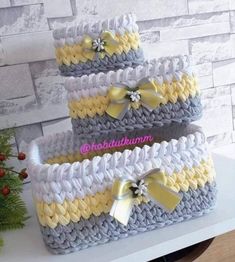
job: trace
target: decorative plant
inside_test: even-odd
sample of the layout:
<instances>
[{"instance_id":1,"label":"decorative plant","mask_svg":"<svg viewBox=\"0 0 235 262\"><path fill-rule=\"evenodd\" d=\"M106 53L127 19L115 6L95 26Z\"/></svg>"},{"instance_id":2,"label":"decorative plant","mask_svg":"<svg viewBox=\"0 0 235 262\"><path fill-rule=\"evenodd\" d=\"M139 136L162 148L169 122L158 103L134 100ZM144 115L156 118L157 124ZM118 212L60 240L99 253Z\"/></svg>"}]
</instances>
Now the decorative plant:
<instances>
[{"instance_id":1,"label":"decorative plant","mask_svg":"<svg viewBox=\"0 0 235 262\"><path fill-rule=\"evenodd\" d=\"M27 218L27 212L26 207L20 195L23 185L23 181L28 175L25 168L19 172L15 171L14 168L7 165L7 160L13 157L17 157L19 161L25 160L26 156L22 151L17 155L13 155L11 146L10 141L13 135L13 132L9 130L0 133L0 232L6 230L22 228ZM0 237L0 246L3 246L3 241Z\"/></svg>"}]
</instances>

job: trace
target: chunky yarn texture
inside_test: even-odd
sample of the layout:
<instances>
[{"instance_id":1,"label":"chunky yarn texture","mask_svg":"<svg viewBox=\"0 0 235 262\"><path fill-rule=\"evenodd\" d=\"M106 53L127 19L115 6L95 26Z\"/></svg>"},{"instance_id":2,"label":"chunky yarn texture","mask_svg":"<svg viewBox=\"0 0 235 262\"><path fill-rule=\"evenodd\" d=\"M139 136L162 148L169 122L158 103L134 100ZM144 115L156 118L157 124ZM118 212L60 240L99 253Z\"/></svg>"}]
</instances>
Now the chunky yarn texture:
<instances>
[{"instance_id":1,"label":"chunky yarn texture","mask_svg":"<svg viewBox=\"0 0 235 262\"><path fill-rule=\"evenodd\" d=\"M140 46L140 37L138 32L138 28L135 15L132 14L122 15L122 16L109 19L91 24L82 23L78 25L57 29L53 31L56 58L61 74L65 76L80 76L87 74L102 72L106 72L110 70L116 70L121 68L125 68L129 66L134 67L144 62L143 52ZM104 57L99 57L98 53L92 58L86 55L86 47L84 50L83 43L84 37L90 36L94 40L100 37L100 33L105 32L111 32L115 38L116 42L113 46L111 53L106 53Z\"/></svg>"},{"instance_id":2,"label":"chunky yarn texture","mask_svg":"<svg viewBox=\"0 0 235 262\"><path fill-rule=\"evenodd\" d=\"M58 225L56 228L52 229L49 227L41 226L41 230L46 246L52 253L59 254L64 254L83 249L127 237L177 223L194 218L199 217L209 212L214 208L216 199L216 191L215 183L210 184L206 184L205 187L194 190L190 189L187 193L183 193L183 198L181 202L172 213L166 213L152 202L134 207L131 217L127 226L121 224L107 214L102 214L99 216L93 216L88 219L82 219L77 223L72 222L65 226Z\"/></svg>"},{"instance_id":3,"label":"chunky yarn texture","mask_svg":"<svg viewBox=\"0 0 235 262\"><path fill-rule=\"evenodd\" d=\"M113 241L184 221L204 215L214 208L216 200L216 186L214 165L207 145L206 138L200 128L189 123L200 118L202 114L202 107L198 82L191 68L191 60L189 56L164 57L144 62L144 57L137 25L135 15L130 14L92 23L87 23L56 29L53 33L57 61L61 75L66 76L65 85L67 95L69 114L71 118L73 131L69 131L38 138L30 143L29 149L28 170L31 177L33 197L43 239L48 250L55 254L64 254ZM146 181L146 194L135 195L135 203L126 227L109 214L113 204L113 186L121 178L132 178L137 184L147 173L156 169L161 178L159 188L164 187L167 192L177 196L177 205L173 212L168 212L156 202L148 198L148 185ZM109 141L115 141L136 139L145 136L152 137L147 143L129 144L117 144L109 149ZM128 185L128 191L137 187ZM82 151L88 145L90 151ZM101 148L104 141L108 147ZM152 185L156 192L156 184ZM166 199L162 193L161 198Z\"/></svg>"},{"instance_id":4,"label":"chunky yarn texture","mask_svg":"<svg viewBox=\"0 0 235 262\"><path fill-rule=\"evenodd\" d=\"M68 101L69 113L72 119L72 124L74 133L80 136L92 136L117 131L123 131L155 127L168 126L173 123L189 123L200 118L202 114L202 108L199 89L196 78L191 71L191 66L189 56L164 57L163 59L147 61L143 66L138 66L135 68L120 69L116 72L112 71L105 73L93 74L76 78L72 77L66 79L65 85L68 95ZM110 99L108 95L109 89L113 86L130 86L135 87L141 79L151 78L156 86L156 90L163 98L161 104L151 111L142 106L137 109L130 107L121 120L110 116L105 112L110 103Z\"/></svg>"},{"instance_id":5,"label":"chunky yarn texture","mask_svg":"<svg viewBox=\"0 0 235 262\"><path fill-rule=\"evenodd\" d=\"M69 76L80 77L84 75L88 75L93 73L98 74L96 73L102 72L115 71L119 69L123 69L129 67L135 68L136 66L141 65L144 63L144 59L143 50L139 48L135 50L131 49L126 53L124 52L120 54L115 54L111 56L106 56L102 59L101 60L98 56L95 60L91 61L77 63L72 63L69 65L61 64L60 63L59 68L61 75L65 76Z\"/></svg>"},{"instance_id":6,"label":"chunky yarn texture","mask_svg":"<svg viewBox=\"0 0 235 262\"><path fill-rule=\"evenodd\" d=\"M33 192L38 217L45 244L50 251L57 254L63 254L101 244L165 226L203 215L212 210L215 204L216 194L215 173L212 160L208 150L204 134L195 126L184 126L177 125L167 129L163 128L156 131L156 135L161 137L162 143L153 142L152 144L134 148L130 150L116 151L112 153L100 152L99 156L92 155L88 157L79 155L79 148L84 140L79 141L77 136L70 131L37 139L31 143L29 150L29 162L28 169L31 176ZM182 200L172 213L168 213L152 202L140 198L133 209L132 214L127 226L122 225L109 215L113 200L110 191L115 180L124 175L132 176L136 179L153 168L159 168L164 174L164 185L183 196Z\"/></svg>"},{"instance_id":7,"label":"chunky yarn texture","mask_svg":"<svg viewBox=\"0 0 235 262\"><path fill-rule=\"evenodd\" d=\"M199 96L195 96L194 98L190 98L183 102L179 101L175 103L168 103L150 112L143 107L137 110L132 109L128 111L124 118L121 120L112 119L111 117L106 114L103 116L96 116L92 118L85 118L81 119L79 118L71 120L74 133L80 136L91 137L95 135L106 134L116 131L124 131L147 128L156 127L169 126L170 124L177 123L187 124L200 118L202 114L202 108L201 101Z\"/></svg>"}]
</instances>

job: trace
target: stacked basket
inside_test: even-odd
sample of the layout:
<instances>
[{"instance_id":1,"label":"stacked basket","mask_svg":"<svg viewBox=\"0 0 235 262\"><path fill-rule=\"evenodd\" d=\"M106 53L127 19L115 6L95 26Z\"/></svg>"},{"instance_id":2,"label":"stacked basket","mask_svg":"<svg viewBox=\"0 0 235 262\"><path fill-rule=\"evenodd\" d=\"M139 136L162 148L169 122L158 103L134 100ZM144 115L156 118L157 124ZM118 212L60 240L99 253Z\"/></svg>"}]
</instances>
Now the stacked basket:
<instances>
[{"instance_id":1,"label":"stacked basket","mask_svg":"<svg viewBox=\"0 0 235 262\"><path fill-rule=\"evenodd\" d=\"M141 49L137 24L133 15L124 15L120 17L92 24L83 24L74 27L59 29L54 32L57 60L62 75L66 76L65 88L68 92L68 101L69 113L72 120L73 132L70 131L38 139L31 143L30 150L29 170L32 180L33 193L38 217L45 243L49 250L55 253L63 254L126 237L203 215L214 208L216 196L215 174L212 160L207 147L205 136L199 127L187 124L201 117L202 110L198 86L194 75L191 71L190 59L186 56L169 57L144 62L143 53ZM84 154L84 145L91 147ZM148 141L140 139L150 137ZM125 140L129 141L128 147Z\"/></svg>"}]
</instances>

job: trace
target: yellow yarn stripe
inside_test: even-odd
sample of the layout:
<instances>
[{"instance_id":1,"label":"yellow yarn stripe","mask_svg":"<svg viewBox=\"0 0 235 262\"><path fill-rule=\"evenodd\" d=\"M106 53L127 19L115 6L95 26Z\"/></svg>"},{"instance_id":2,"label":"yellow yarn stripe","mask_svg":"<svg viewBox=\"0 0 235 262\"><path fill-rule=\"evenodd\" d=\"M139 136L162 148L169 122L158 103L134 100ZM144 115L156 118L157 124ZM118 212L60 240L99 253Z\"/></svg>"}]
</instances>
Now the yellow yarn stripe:
<instances>
[{"instance_id":1,"label":"yellow yarn stripe","mask_svg":"<svg viewBox=\"0 0 235 262\"><path fill-rule=\"evenodd\" d=\"M51 228L55 228L59 224L66 225L72 221L77 223L81 218L88 219L92 215L98 216L102 213L108 213L110 210L113 202L110 189L108 189L103 192L92 195L88 195L83 199L76 199L72 201L65 200L62 204L54 203L48 204L42 201L36 201L36 207L39 220L41 225L45 226L49 226ZM212 159L210 158L206 161L202 161L199 166L196 166L190 169L185 167L180 173L175 173L170 176L165 174L165 179L164 184L173 190L177 192L181 191L186 192L191 188L191 189L195 190L199 187L204 187L207 182L211 183L214 179L215 175ZM144 199L139 199L140 204Z\"/></svg>"},{"instance_id":2,"label":"yellow yarn stripe","mask_svg":"<svg viewBox=\"0 0 235 262\"><path fill-rule=\"evenodd\" d=\"M83 50L80 44L69 46L71 45L65 45L61 47L56 48L56 58L57 62L59 65L64 64L68 66L73 63L73 64L77 64L81 62L85 62L89 59L84 55ZM140 37L138 32L130 33L126 33L122 35L116 34L116 37L119 43L115 51L115 54L122 54L123 52L127 53L128 52L132 49L137 50L139 47L140 41Z\"/></svg>"},{"instance_id":3,"label":"yellow yarn stripe","mask_svg":"<svg viewBox=\"0 0 235 262\"><path fill-rule=\"evenodd\" d=\"M179 100L185 101L190 96L194 97L198 92L199 94L199 89L196 78L187 75L183 75L180 81L175 80L171 83L165 82L161 85L156 82L157 87L157 91L165 98L164 104L169 103L167 102L175 103ZM94 97L90 97L79 100L79 101L75 100L71 100L68 104L70 117L75 119L80 118L93 117L97 115L101 116L104 115L109 103L109 96L96 96Z\"/></svg>"}]
</instances>

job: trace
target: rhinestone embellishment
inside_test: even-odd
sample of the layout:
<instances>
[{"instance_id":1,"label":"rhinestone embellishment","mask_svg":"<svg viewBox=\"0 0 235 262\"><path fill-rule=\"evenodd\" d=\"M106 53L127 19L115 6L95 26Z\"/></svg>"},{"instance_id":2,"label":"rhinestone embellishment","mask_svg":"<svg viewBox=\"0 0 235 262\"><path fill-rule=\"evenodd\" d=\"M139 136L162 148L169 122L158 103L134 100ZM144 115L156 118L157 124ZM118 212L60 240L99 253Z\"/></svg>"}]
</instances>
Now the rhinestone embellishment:
<instances>
[{"instance_id":1,"label":"rhinestone embellishment","mask_svg":"<svg viewBox=\"0 0 235 262\"><path fill-rule=\"evenodd\" d=\"M133 193L137 196L146 196L147 194L147 185L146 185L144 180L142 179L136 182L137 183L132 183L132 185Z\"/></svg>"},{"instance_id":2,"label":"rhinestone embellishment","mask_svg":"<svg viewBox=\"0 0 235 262\"><path fill-rule=\"evenodd\" d=\"M98 38L92 41L92 46L93 50L97 51L95 52L100 52L105 50L104 46L105 44L104 40L100 39L102 38Z\"/></svg>"},{"instance_id":3,"label":"rhinestone embellishment","mask_svg":"<svg viewBox=\"0 0 235 262\"><path fill-rule=\"evenodd\" d=\"M140 93L137 91L128 91L127 93L130 98L131 102L139 102L141 97L140 98Z\"/></svg>"}]
</instances>

